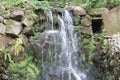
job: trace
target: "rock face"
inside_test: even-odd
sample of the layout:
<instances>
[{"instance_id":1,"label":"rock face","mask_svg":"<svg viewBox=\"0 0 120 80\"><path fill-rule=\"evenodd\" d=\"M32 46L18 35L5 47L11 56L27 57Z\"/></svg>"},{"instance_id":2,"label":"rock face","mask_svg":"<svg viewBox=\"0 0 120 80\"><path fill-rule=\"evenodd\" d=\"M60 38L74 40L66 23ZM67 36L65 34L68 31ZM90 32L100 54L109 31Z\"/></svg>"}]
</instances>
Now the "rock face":
<instances>
[{"instance_id":1,"label":"rock face","mask_svg":"<svg viewBox=\"0 0 120 80\"><path fill-rule=\"evenodd\" d=\"M21 23L13 20L8 20L6 23L7 28L6 29L6 33L14 37L18 35L19 35L23 28Z\"/></svg>"},{"instance_id":2,"label":"rock face","mask_svg":"<svg viewBox=\"0 0 120 80\"><path fill-rule=\"evenodd\" d=\"M106 8L93 8L89 10L88 13L90 15L96 16L100 16L104 13L108 12L108 9Z\"/></svg>"},{"instance_id":3,"label":"rock face","mask_svg":"<svg viewBox=\"0 0 120 80\"><path fill-rule=\"evenodd\" d=\"M105 13L102 15L103 19L104 27L108 36L112 36L112 35L117 33L120 32L120 6L119 6L115 8L106 13Z\"/></svg>"},{"instance_id":4,"label":"rock face","mask_svg":"<svg viewBox=\"0 0 120 80\"><path fill-rule=\"evenodd\" d=\"M11 38L4 35L0 35L0 49L4 49L9 43L11 40Z\"/></svg>"},{"instance_id":5,"label":"rock face","mask_svg":"<svg viewBox=\"0 0 120 80\"><path fill-rule=\"evenodd\" d=\"M5 34L6 27L7 26L2 23L0 23L0 34Z\"/></svg>"},{"instance_id":6,"label":"rock face","mask_svg":"<svg viewBox=\"0 0 120 80\"><path fill-rule=\"evenodd\" d=\"M11 13L10 17L15 20L17 21L21 21L24 15L24 12L20 10L16 10L12 12Z\"/></svg>"}]
</instances>

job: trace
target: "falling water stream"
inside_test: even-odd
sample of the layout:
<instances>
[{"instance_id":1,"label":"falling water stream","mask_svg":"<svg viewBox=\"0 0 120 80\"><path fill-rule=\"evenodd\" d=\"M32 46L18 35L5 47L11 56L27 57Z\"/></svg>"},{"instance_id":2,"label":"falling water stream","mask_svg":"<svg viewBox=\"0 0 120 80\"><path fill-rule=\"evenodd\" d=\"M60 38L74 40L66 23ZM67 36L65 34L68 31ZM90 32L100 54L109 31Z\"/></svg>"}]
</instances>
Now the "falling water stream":
<instances>
[{"instance_id":1,"label":"falling water stream","mask_svg":"<svg viewBox=\"0 0 120 80\"><path fill-rule=\"evenodd\" d=\"M61 49L58 49L61 51L57 52L59 50L55 50L57 49L57 46L54 46L54 50L55 54L59 55L58 56L55 63L52 63L45 64L43 60L43 75L47 75L41 80L87 80L86 77L85 72L80 69L81 61L80 57L78 57L79 47L78 49L77 37L76 33L75 33L73 24L72 19L69 12L66 10L62 13L62 17L61 15L58 15L59 25L59 29L57 30L54 29L53 22L53 18L52 11L48 11L48 15L52 29L50 31L49 29L49 34L52 35L55 33L59 34L56 36L58 37L54 36L53 37L52 36L54 45L59 44L60 44ZM51 76L52 74L52 78L50 78ZM55 65L55 67L52 66ZM54 75L55 77L55 78L53 77ZM59 41L58 39L59 37ZM49 64L49 66L47 65Z\"/></svg>"}]
</instances>

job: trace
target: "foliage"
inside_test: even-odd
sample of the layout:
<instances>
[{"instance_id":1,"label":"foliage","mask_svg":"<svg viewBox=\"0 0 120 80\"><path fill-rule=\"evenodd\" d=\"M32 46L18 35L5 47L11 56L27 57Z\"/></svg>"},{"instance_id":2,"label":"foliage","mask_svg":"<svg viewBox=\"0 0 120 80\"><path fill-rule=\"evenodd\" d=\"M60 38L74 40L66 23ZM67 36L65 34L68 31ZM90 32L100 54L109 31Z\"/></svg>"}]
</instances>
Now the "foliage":
<instances>
[{"instance_id":1,"label":"foliage","mask_svg":"<svg viewBox=\"0 0 120 80\"><path fill-rule=\"evenodd\" d=\"M50 8L51 8L51 7L48 1L39 1L35 0L33 1L35 8L35 9L39 9L44 10Z\"/></svg>"},{"instance_id":2,"label":"foliage","mask_svg":"<svg viewBox=\"0 0 120 80\"><path fill-rule=\"evenodd\" d=\"M4 57L4 60L7 61L7 59L10 63L12 60L11 55L7 49L4 49L0 48L0 53L3 53Z\"/></svg>"},{"instance_id":3,"label":"foliage","mask_svg":"<svg viewBox=\"0 0 120 80\"><path fill-rule=\"evenodd\" d=\"M14 55L18 56L20 52L24 50L23 46L22 45L23 43L21 38L15 38L17 39L13 40L11 44L14 45L12 47L14 50Z\"/></svg>"},{"instance_id":4,"label":"foliage","mask_svg":"<svg viewBox=\"0 0 120 80\"><path fill-rule=\"evenodd\" d=\"M89 56L88 59L89 57L89 62L92 63L91 61L94 55L92 54L103 48L104 36L106 34L102 33L100 34L94 34L92 37L88 36L82 36L82 44L86 50L87 48L89 52L89 54L88 52Z\"/></svg>"},{"instance_id":5,"label":"foliage","mask_svg":"<svg viewBox=\"0 0 120 80\"><path fill-rule=\"evenodd\" d=\"M33 57L29 55L30 56L27 55L24 61L18 62L20 63L16 63L12 61L9 63L8 71L9 70L11 74L10 73L11 79L12 80L35 80L37 76L39 73L39 69L35 64L33 61L32 63Z\"/></svg>"}]
</instances>

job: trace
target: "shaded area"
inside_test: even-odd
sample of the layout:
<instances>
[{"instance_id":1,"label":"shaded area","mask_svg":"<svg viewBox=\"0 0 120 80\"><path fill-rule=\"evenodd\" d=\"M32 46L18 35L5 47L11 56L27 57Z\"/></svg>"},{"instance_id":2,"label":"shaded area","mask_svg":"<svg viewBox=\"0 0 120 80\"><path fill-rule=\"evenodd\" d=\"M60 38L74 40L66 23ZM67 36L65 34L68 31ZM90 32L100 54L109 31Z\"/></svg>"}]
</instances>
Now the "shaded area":
<instances>
[{"instance_id":1,"label":"shaded area","mask_svg":"<svg viewBox=\"0 0 120 80\"><path fill-rule=\"evenodd\" d=\"M102 19L93 19L92 22L92 27L93 33L101 33L102 31Z\"/></svg>"}]
</instances>

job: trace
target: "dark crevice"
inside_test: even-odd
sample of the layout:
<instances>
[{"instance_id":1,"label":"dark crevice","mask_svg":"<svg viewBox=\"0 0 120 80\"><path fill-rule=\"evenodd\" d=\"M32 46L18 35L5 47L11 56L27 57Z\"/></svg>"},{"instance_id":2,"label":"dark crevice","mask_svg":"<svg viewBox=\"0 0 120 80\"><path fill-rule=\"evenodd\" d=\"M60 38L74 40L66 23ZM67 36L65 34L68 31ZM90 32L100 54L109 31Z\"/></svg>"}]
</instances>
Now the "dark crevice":
<instances>
[{"instance_id":1,"label":"dark crevice","mask_svg":"<svg viewBox=\"0 0 120 80\"><path fill-rule=\"evenodd\" d=\"M101 33L102 31L102 19L93 19L92 22L92 27L93 33Z\"/></svg>"}]
</instances>

